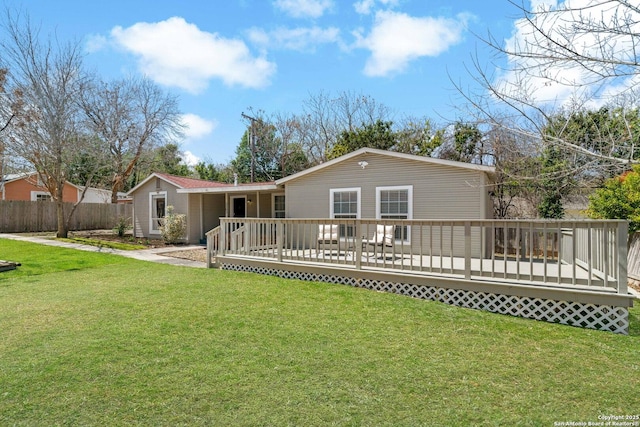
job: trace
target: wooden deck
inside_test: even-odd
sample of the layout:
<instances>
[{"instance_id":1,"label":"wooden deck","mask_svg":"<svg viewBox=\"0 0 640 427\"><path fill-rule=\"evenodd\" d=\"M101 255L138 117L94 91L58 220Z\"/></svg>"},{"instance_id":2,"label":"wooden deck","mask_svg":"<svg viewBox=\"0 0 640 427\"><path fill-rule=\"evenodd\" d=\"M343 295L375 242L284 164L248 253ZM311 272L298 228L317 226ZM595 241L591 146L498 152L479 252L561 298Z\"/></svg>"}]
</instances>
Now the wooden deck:
<instances>
[{"instance_id":1,"label":"wooden deck","mask_svg":"<svg viewBox=\"0 0 640 427\"><path fill-rule=\"evenodd\" d=\"M411 235L410 241L398 241L389 248L368 250L364 236L382 220L300 220L244 219L242 224L238 219L223 219L223 225L208 234L209 264L214 260L221 268L316 281L345 284L511 315L621 333L628 333L628 307L632 307L634 297L627 292L626 257L626 223L619 222L461 221L401 221L393 227L404 227ZM324 247L317 238L318 226L334 222L350 233L330 247Z\"/></svg>"},{"instance_id":2,"label":"wooden deck","mask_svg":"<svg viewBox=\"0 0 640 427\"><path fill-rule=\"evenodd\" d=\"M615 294L616 290L611 284L611 277L607 283L603 277L591 274L581 265L527 259L518 261L512 258L486 259L470 258L471 279L503 281L545 286L554 285L566 286ZM319 251L315 249L284 250L282 258L290 262L315 264L327 267L338 265L354 269L360 264L361 269L382 270L417 274L434 275L459 279L465 279L466 261L464 257L437 257L431 256L388 254L361 254L359 264L355 259L356 253L352 250L342 252L330 251ZM270 250L244 254L248 257L277 259L277 250Z\"/></svg>"}]
</instances>

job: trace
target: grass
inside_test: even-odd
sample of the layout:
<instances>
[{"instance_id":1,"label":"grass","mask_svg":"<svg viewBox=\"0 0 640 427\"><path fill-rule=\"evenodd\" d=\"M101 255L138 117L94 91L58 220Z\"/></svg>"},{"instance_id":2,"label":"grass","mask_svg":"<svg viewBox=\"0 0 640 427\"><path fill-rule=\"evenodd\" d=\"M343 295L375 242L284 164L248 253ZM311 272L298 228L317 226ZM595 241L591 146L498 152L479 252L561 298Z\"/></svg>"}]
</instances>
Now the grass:
<instances>
[{"instance_id":1,"label":"grass","mask_svg":"<svg viewBox=\"0 0 640 427\"><path fill-rule=\"evenodd\" d=\"M0 258L22 262L22 268L0 274L0 425L461 425L550 425L564 421L597 422L600 414L635 415L640 407L640 309L633 307L630 337L521 319L344 286L298 281L241 273L157 265L105 254L83 252L0 239Z\"/></svg>"},{"instance_id":2,"label":"grass","mask_svg":"<svg viewBox=\"0 0 640 427\"><path fill-rule=\"evenodd\" d=\"M72 243L77 243L87 245L95 246L103 248L107 248L123 250L135 250L146 249L147 247L143 245L104 240L94 238L75 237L71 238L61 238L56 240L64 241Z\"/></svg>"}]
</instances>

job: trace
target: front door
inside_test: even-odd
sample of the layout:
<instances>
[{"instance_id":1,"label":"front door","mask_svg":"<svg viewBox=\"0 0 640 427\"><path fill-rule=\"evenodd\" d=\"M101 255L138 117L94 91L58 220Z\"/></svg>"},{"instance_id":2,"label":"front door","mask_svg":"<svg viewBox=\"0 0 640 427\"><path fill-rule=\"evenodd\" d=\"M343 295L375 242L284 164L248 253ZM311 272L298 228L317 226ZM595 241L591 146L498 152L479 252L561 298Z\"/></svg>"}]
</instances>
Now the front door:
<instances>
[{"instance_id":1,"label":"front door","mask_svg":"<svg viewBox=\"0 0 640 427\"><path fill-rule=\"evenodd\" d=\"M234 197L232 200L232 217L237 218L245 218L246 216L246 199L243 195L242 197Z\"/></svg>"}]
</instances>

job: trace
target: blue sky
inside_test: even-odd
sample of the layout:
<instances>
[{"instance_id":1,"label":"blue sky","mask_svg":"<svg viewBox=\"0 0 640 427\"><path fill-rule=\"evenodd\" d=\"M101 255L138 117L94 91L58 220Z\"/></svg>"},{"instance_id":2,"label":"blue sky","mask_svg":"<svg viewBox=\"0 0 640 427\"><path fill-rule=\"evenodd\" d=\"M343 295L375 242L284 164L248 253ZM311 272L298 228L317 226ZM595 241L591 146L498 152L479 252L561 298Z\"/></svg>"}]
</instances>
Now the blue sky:
<instances>
[{"instance_id":1,"label":"blue sky","mask_svg":"<svg viewBox=\"0 0 640 427\"><path fill-rule=\"evenodd\" d=\"M189 129L181 147L190 157L225 163L232 159L246 125L240 115L251 108L269 113L298 113L304 100L322 91L334 94L349 91L367 95L390 108L398 118L406 115L432 118L436 123L459 118L455 105L461 101L449 79L472 84L464 66L470 66L476 52L488 66L491 58L474 34L486 35L488 30L499 39L511 37L518 10L506 0L236 0L217 1L113 0L98 2L83 0L25 0L3 3L25 10L45 34L55 32L60 40L76 39L86 50L85 64L106 79L144 74L179 97L181 109Z\"/></svg>"}]
</instances>

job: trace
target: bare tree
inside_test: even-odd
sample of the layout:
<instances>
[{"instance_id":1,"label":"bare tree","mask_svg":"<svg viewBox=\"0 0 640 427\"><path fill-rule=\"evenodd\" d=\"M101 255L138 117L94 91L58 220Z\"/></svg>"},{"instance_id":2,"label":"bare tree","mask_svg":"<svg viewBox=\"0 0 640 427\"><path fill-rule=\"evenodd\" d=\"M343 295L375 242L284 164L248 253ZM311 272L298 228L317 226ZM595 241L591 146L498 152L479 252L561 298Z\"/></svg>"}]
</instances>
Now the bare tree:
<instances>
[{"instance_id":1,"label":"bare tree","mask_svg":"<svg viewBox=\"0 0 640 427\"><path fill-rule=\"evenodd\" d=\"M7 164L7 152L6 143L11 124L16 122L16 118L24 113L24 107L23 96L19 88L10 88L9 83L8 68L0 68L0 180L5 176L5 167ZM0 190L3 190L3 184L0 182Z\"/></svg>"},{"instance_id":2,"label":"bare tree","mask_svg":"<svg viewBox=\"0 0 640 427\"><path fill-rule=\"evenodd\" d=\"M343 92L334 97L330 93L321 92L315 95L311 95L303 102L302 113L299 118L301 142L311 164L318 164L327 160L327 156L338 139L341 132L346 131L351 132L365 125L374 125L378 120L388 121L391 115L390 109L369 96L350 92Z\"/></svg>"},{"instance_id":3,"label":"bare tree","mask_svg":"<svg viewBox=\"0 0 640 427\"><path fill-rule=\"evenodd\" d=\"M77 203L65 213L63 197L67 167L76 152L83 151L99 157L99 152L92 152L90 141L82 135L80 124L80 114L77 103L85 81L79 44L55 44L51 38L42 41L38 30L32 27L28 18L7 10L3 24L6 37L0 44L4 60L9 69L13 87L23 95L24 113L14 118L8 141L8 151L28 161L35 169L40 179L50 194L57 207L57 237L67 237L69 222L75 210ZM90 177L86 185L90 186ZM78 202L84 198L84 192Z\"/></svg>"},{"instance_id":4,"label":"bare tree","mask_svg":"<svg viewBox=\"0 0 640 427\"><path fill-rule=\"evenodd\" d=\"M481 90L474 92L457 84L459 91L470 104L478 122L487 122L495 126L503 126L508 122L508 130L529 139L536 138L547 144L560 146L567 155L594 161L582 163L578 168L593 167L618 170L638 161L638 157L633 154L638 152L638 130L628 126L635 136L627 137L625 150L620 150L620 140L609 140L609 145L599 144L597 149L576 138L577 132L566 132L575 116L605 106L623 111L637 108L639 98L635 88L640 78L640 8L636 1L620 0L561 1L555 6L546 5L542 2L532 2L532 9L525 7L524 3L511 2L520 14L513 36L504 42L490 35L482 39L496 55L497 66L498 73L488 72L479 59L475 57L471 71Z\"/></svg>"},{"instance_id":5,"label":"bare tree","mask_svg":"<svg viewBox=\"0 0 640 427\"><path fill-rule=\"evenodd\" d=\"M304 128L297 116L290 114L277 113L272 118L272 123L276 134L277 142L277 152L273 154L279 163L280 178L306 169L309 165L308 159L304 152L301 142L303 139Z\"/></svg>"},{"instance_id":6,"label":"bare tree","mask_svg":"<svg viewBox=\"0 0 640 427\"><path fill-rule=\"evenodd\" d=\"M134 171L136 165L145 151L172 142L182 135L183 127L180 117L177 98L164 92L150 80L145 78L139 79L130 78L107 83L99 82L86 89L79 99L87 119L86 126L105 146L108 153L112 176L111 180L112 202L116 203L118 192L123 190L126 182Z\"/></svg>"}]
</instances>

